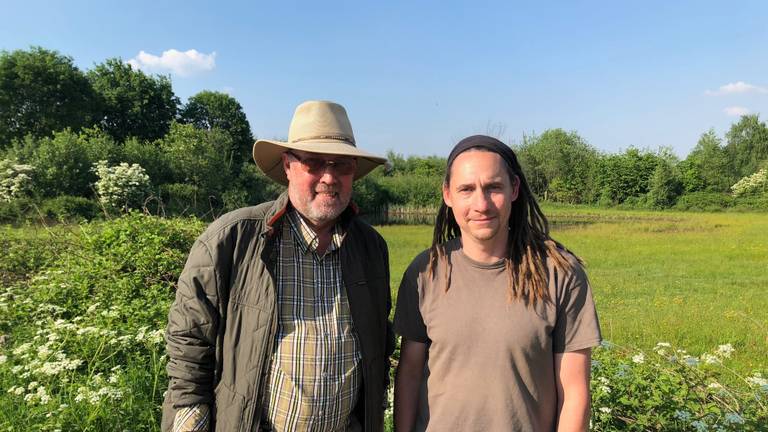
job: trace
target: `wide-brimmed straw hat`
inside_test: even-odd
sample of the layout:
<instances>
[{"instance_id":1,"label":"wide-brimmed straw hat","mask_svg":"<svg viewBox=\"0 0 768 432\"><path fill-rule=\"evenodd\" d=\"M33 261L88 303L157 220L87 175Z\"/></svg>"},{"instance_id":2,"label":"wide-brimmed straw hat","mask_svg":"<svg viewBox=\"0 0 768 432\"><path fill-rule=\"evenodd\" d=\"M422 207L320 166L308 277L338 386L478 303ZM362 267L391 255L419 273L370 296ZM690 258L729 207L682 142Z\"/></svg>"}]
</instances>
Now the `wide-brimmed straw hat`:
<instances>
[{"instance_id":1,"label":"wide-brimmed straw hat","mask_svg":"<svg viewBox=\"0 0 768 432\"><path fill-rule=\"evenodd\" d=\"M357 158L357 169L353 179L358 179L364 176L379 165L385 163L386 159L366 152L357 148L351 125L345 110L341 105L326 101L307 101L297 107L290 125L288 137L288 142L258 139L253 146L253 157L258 166L267 176L284 185L288 183L282 164L282 153L291 150L297 150L314 153L349 156Z\"/></svg>"}]
</instances>

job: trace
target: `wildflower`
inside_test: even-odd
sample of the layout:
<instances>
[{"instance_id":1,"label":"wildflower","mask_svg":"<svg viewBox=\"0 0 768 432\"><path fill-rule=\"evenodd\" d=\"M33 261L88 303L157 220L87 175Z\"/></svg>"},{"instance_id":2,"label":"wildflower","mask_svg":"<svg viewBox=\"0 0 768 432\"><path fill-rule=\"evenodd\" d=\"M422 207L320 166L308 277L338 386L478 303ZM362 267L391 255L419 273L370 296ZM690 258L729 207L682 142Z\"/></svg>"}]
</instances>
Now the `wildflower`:
<instances>
[{"instance_id":1,"label":"wildflower","mask_svg":"<svg viewBox=\"0 0 768 432\"><path fill-rule=\"evenodd\" d=\"M705 353L701 355L701 360L706 364L716 364L720 362L720 360L717 356L707 353Z\"/></svg>"},{"instance_id":2,"label":"wildflower","mask_svg":"<svg viewBox=\"0 0 768 432\"><path fill-rule=\"evenodd\" d=\"M645 362L645 358L644 353L640 353L638 354L633 356L632 359L633 362L639 364L641 364Z\"/></svg>"},{"instance_id":3,"label":"wildflower","mask_svg":"<svg viewBox=\"0 0 768 432\"><path fill-rule=\"evenodd\" d=\"M5 355L0 355L0 364L3 364L7 362L7 356Z\"/></svg>"},{"instance_id":4,"label":"wildflower","mask_svg":"<svg viewBox=\"0 0 768 432\"><path fill-rule=\"evenodd\" d=\"M746 381L751 384L757 386L768 386L768 380L764 378L759 374L754 375L746 378Z\"/></svg>"},{"instance_id":5,"label":"wildflower","mask_svg":"<svg viewBox=\"0 0 768 432\"><path fill-rule=\"evenodd\" d=\"M13 350L13 354L17 355L21 355L27 353L25 352L29 351L33 344L29 343L24 343Z\"/></svg>"},{"instance_id":6,"label":"wildflower","mask_svg":"<svg viewBox=\"0 0 768 432\"><path fill-rule=\"evenodd\" d=\"M723 388L722 385L716 382L711 382L713 383L708 384L707 388L714 389L721 389Z\"/></svg>"},{"instance_id":7,"label":"wildflower","mask_svg":"<svg viewBox=\"0 0 768 432\"><path fill-rule=\"evenodd\" d=\"M732 353L735 351L732 345L730 343L723 345L719 345L715 355L717 355L723 358L730 358Z\"/></svg>"},{"instance_id":8,"label":"wildflower","mask_svg":"<svg viewBox=\"0 0 768 432\"><path fill-rule=\"evenodd\" d=\"M599 411L605 414L610 414L612 411L612 409L607 407L601 407L600 406Z\"/></svg>"}]
</instances>

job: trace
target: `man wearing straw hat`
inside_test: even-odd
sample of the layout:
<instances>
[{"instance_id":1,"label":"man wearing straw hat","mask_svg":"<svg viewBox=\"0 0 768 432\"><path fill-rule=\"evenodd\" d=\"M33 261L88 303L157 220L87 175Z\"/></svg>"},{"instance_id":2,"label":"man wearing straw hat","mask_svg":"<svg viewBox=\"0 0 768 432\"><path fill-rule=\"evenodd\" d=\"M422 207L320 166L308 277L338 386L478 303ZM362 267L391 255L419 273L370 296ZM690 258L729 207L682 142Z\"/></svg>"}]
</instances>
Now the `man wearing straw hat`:
<instances>
[{"instance_id":1,"label":"man wearing straw hat","mask_svg":"<svg viewBox=\"0 0 768 432\"><path fill-rule=\"evenodd\" d=\"M350 202L352 183L386 160L358 149L346 111L341 105L324 101L308 101L296 107L287 142L259 140L254 145L254 160L267 176L287 187L287 191L274 201L234 211L216 220L196 241L181 276L166 332L169 384L163 408L163 431L381 431L390 356L395 344L388 320L390 308L388 249L379 233L356 217L356 207Z\"/></svg>"}]
</instances>

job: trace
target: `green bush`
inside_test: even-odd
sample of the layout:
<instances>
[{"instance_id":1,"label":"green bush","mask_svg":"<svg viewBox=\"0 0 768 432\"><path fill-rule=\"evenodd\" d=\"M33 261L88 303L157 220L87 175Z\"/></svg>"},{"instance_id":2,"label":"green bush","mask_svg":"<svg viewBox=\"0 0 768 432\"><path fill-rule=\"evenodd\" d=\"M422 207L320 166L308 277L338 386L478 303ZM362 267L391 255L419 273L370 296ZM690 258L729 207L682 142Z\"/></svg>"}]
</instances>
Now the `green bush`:
<instances>
[{"instance_id":1,"label":"green bush","mask_svg":"<svg viewBox=\"0 0 768 432\"><path fill-rule=\"evenodd\" d=\"M36 217L36 213L33 200L29 198L19 198L9 202L5 201L0 201L0 223L5 224L20 224L29 218L33 218Z\"/></svg>"},{"instance_id":2,"label":"green bush","mask_svg":"<svg viewBox=\"0 0 768 432\"><path fill-rule=\"evenodd\" d=\"M733 202L733 198L725 193L709 192L694 192L680 196L674 208L678 210L695 211L721 211L731 206Z\"/></svg>"},{"instance_id":3,"label":"green bush","mask_svg":"<svg viewBox=\"0 0 768 432\"><path fill-rule=\"evenodd\" d=\"M736 197L733 201L733 208L741 210L758 211L768 211L768 193L763 193L761 194L753 194Z\"/></svg>"},{"instance_id":4,"label":"green bush","mask_svg":"<svg viewBox=\"0 0 768 432\"><path fill-rule=\"evenodd\" d=\"M387 191L390 198L389 204L413 206L418 207L438 207L442 202L442 195L441 190L443 178L436 176L414 176L416 175L404 176L397 175L395 176L381 177L380 183Z\"/></svg>"},{"instance_id":5,"label":"green bush","mask_svg":"<svg viewBox=\"0 0 768 432\"><path fill-rule=\"evenodd\" d=\"M62 195L54 198L48 199L42 202L40 209L42 215L49 219L62 222L75 222L93 219L100 215L101 211L99 206L95 201L85 198L77 196Z\"/></svg>"}]
</instances>

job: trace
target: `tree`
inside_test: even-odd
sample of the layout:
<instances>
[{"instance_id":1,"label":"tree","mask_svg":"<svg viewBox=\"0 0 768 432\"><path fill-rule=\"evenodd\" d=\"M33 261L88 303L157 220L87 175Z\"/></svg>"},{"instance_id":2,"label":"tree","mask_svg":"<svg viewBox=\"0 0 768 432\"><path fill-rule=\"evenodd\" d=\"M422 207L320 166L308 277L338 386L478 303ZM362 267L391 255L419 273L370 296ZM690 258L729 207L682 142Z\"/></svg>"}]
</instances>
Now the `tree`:
<instances>
[{"instance_id":1,"label":"tree","mask_svg":"<svg viewBox=\"0 0 768 432\"><path fill-rule=\"evenodd\" d=\"M220 149L225 152L229 167L238 170L243 162L250 160L254 141L248 121L240 103L232 97L224 93L211 91L203 91L191 97L180 111L180 121L205 130L220 129L229 134L232 139L232 148Z\"/></svg>"},{"instance_id":2,"label":"tree","mask_svg":"<svg viewBox=\"0 0 768 432\"><path fill-rule=\"evenodd\" d=\"M711 128L707 133L702 134L696 146L680 165L683 185L686 192L706 191L711 192L726 192L733 180L732 167L727 152L722 146L722 141Z\"/></svg>"},{"instance_id":3,"label":"tree","mask_svg":"<svg viewBox=\"0 0 768 432\"><path fill-rule=\"evenodd\" d=\"M667 208L674 205L678 197L682 192L682 184L679 174L671 163L664 160L660 160L655 169L649 183L648 202L652 207L659 208Z\"/></svg>"},{"instance_id":4,"label":"tree","mask_svg":"<svg viewBox=\"0 0 768 432\"><path fill-rule=\"evenodd\" d=\"M544 198L564 202L577 203L591 201L595 194L593 190L594 174L599 156L598 152L578 135L575 131L567 132L560 128L547 130L539 136L524 137L523 143L518 150L518 155L529 183L534 192Z\"/></svg>"},{"instance_id":5,"label":"tree","mask_svg":"<svg viewBox=\"0 0 768 432\"><path fill-rule=\"evenodd\" d=\"M162 138L169 131L170 125L175 117L179 100L173 93L170 78L163 76L149 76L118 59L114 58L106 61L88 72L87 76L102 102L103 107L100 127L117 141L122 142L129 137L135 137L144 140L154 140Z\"/></svg>"},{"instance_id":6,"label":"tree","mask_svg":"<svg viewBox=\"0 0 768 432\"><path fill-rule=\"evenodd\" d=\"M74 65L71 57L64 56L55 51L47 50L40 47L32 47L29 51L21 50L0 53L0 149L8 147L13 139L19 140L28 134L36 138L50 136L53 132L69 128L76 130L89 125L94 121L98 107L96 96L84 74Z\"/></svg>"},{"instance_id":7,"label":"tree","mask_svg":"<svg viewBox=\"0 0 768 432\"><path fill-rule=\"evenodd\" d=\"M226 187L231 183L231 173L223 154L219 149L231 146L231 139L229 135L220 130L216 129L209 131L200 130L191 125L186 125L173 122L169 132L158 144L166 157L173 176L173 190L180 193L190 200L187 204L198 210L210 208L211 199L219 200Z\"/></svg>"},{"instance_id":8,"label":"tree","mask_svg":"<svg viewBox=\"0 0 768 432\"><path fill-rule=\"evenodd\" d=\"M651 178L662 158L648 151L641 151L631 147L622 154L615 154L606 156L601 159L597 167L596 182L601 193L600 202L607 204L620 204L630 197L640 197L649 191Z\"/></svg>"},{"instance_id":9,"label":"tree","mask_svg":"<svg viewBox=\"0 0 768 432\"><path fill-rule=\"evenodd\" d=\"M734 167L736 178L740 178L754 173L768 157L768 128L764 122L760 122L758 114L742 116L738 122L732 125L730 129L726 134L727 144L725 148L730 157Z\"/></svg>"}]
</instances>

